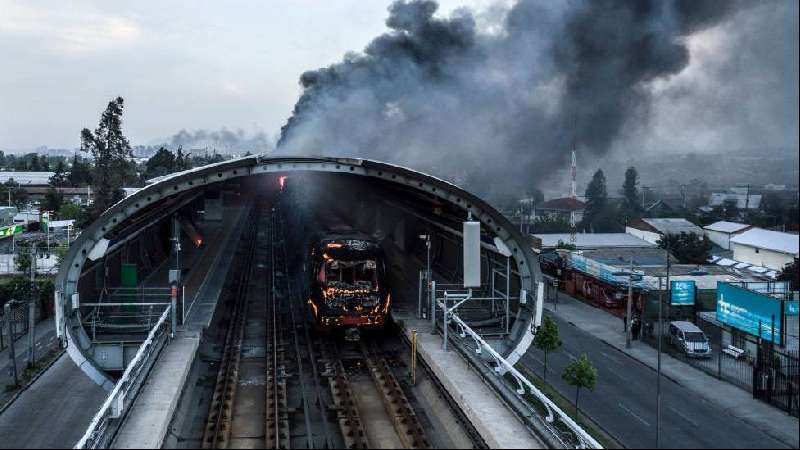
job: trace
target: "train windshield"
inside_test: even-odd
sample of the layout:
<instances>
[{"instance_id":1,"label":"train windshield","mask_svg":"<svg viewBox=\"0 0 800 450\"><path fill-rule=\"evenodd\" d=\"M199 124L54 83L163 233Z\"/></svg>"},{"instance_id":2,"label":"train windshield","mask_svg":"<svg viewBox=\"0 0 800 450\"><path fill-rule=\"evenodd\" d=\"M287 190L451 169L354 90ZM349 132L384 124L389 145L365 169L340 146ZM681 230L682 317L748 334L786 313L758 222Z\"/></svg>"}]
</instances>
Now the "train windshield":
<instances>
[{"instance_id":1,"label":"train windshield","mask_svg":"<svg viewBox=\"0 0 800 450\"><path fill-rule=\"evenodd\" d=\"M350 261L344 261L332 259L326 261L320 271L319 275L320 281L329 285L338 284L366 288L371 288L377 284L377 264L375 260Z\"/></svg>"}]
</instances>

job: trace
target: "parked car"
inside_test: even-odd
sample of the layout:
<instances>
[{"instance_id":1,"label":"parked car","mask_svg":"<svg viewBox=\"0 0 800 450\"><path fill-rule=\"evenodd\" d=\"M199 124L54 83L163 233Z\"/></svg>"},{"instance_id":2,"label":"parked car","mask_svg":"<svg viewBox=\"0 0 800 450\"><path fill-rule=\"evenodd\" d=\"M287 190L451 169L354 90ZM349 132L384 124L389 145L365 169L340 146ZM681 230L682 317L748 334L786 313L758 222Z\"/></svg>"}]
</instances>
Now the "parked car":
<instances>
[{"instance_id":1,"label":"parked car","mask_svg":"<svg viewBox=\"0 0 800 450\"><path fill-rule=\"evenodd\" d=\"M669 331L669 338L671 343L680 351L688 357L705 358L709 358L712 354L709 342L704 332L691 322L681 321L670 322Z\"/></svg>"}]
</instances>

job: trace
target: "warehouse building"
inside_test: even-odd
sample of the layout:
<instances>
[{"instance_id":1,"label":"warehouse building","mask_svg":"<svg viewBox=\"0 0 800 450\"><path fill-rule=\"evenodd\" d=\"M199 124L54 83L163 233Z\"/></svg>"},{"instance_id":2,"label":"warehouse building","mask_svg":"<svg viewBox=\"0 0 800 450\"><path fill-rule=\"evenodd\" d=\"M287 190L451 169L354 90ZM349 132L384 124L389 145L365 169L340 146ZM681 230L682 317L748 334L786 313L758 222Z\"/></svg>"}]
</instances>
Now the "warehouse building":
<instances>
[{"instance_id":1,"label":"warehouse building","mask_svg":"<svg viewBox=\"0 0 800 450\"><path fill-rule=\"evenodd\" d=\"M703 227L705 234L713 244L714 244L725 250L732 250L730 239L735 236L740 234L752 228L750 225L733 222L720 221L704 227Z\"/></svg>"},{"instance_id":2,"label":"warehouse building","mask_svg":"<svg viewBox=\"0 0 800 450\"><path fill-rule=\"evenodd\" d=\"M752 228L731 238L730 242L733 250L733 260L778 271L782 270L786 265L792 263L794 259L800 257L800 241L797 236L799 235L756 228Z\"/></svg>"},{"instance_id":3,"label":"warehouse building","mask_svg":"<svg viewBox=\"0 0 800 450\"><path fill-rule=\"evenodd\" d=\"M704 234L703 229L683 218L641 218L630 222L626 227L626 233L627 233L649 242L655 244L665 235L679 235L682 233L691 234L695 234L701 238Z\"/></svg>"}]
</instances>

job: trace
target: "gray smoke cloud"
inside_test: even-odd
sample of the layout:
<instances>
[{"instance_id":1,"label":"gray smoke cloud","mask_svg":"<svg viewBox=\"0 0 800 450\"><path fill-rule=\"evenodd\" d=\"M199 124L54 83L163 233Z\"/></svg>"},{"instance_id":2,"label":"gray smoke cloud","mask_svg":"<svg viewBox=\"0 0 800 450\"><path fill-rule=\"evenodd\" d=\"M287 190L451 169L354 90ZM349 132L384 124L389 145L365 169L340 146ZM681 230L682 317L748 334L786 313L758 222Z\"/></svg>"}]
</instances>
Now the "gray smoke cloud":
<instances>
[{"instance_id":1,"label":"gray smoke cloud","mask_svg":"<svg viewBox=\"0 0 800 450\"><path fill-rule=\"evenodd\" d=\"M261 131L251 135L240 129L234 131L226 128L222 128L218 130L207 130L201 129L191 132L183 129L168 139L168 145L173 148L181 146L185 149L213 149L223 153L236 153L240 152L263 153L274 150L274 141Z\"/></svg>"},{"instance_id":2,"label":"gray smoke cloud","mask_svg":"<svg viewBox=\"0 0 800 450\"><path fill-rule=\"evenodd\" d=\"M646 125L652 100L652 82L680 73L691 60L685 37L726 21L739 4L721 0L597 0L557 4L520 0L507 11L500 30L489 33L478 28L474 14L464 8L443 19L435 15L437 4L430 0L396 1L389 9L389 32L376 38L360 53L347 54L341 63L302 74L300 81L303 92L277 143L281 152L366 157L404 164L453 179L488 197L533 188L549 180L556 173L562 173L573 144L581 154L606 155L625 127Z\"/></svg>"}]
</instances>

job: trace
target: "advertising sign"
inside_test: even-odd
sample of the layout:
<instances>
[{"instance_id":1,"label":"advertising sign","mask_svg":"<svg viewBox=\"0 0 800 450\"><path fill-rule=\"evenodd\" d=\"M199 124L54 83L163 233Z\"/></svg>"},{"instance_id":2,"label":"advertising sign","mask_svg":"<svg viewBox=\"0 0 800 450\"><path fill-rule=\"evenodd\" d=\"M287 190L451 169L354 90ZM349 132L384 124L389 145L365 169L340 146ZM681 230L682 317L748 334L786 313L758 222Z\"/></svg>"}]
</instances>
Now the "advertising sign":
<instances>
[{"instance_id":1,"label":"advertising sign","mask_svg":"<svg viewBox=\"0 0 800 450\"><path fill-rule=\"evenodd\" d=\"M678 306L692 306L695 304L696 290L696 284L694 280L680 281L673 280L671 283L671 304Z\"/></svg>"},{"instance_id":2,"label":"advertising sign","mask_svg":"<svg viewBox=\"0 0 800 450\"><path fill-rule=\"evenodd\" d=\"M781 344L781 300L770 296L751 291L741 287L727 283L719 283L717 290L717 320L734 328L755 336L759 336L765 340L770 341L774 338L774 343ZM773 317L775 329L773 331Z\"/></svg>"},{"instance_id":3,"label":"advertising sign","mask_svg":"<svg viewBox=\"0 0 800 450\"><path fill-rule=\"evenodd\" d=\"M24 225L11 225L13 226L0 227L0 239L10 237L16 234L20 234L24 232Z\"/></svg>"},{"instance_id":4,"label":"advertising sign","mask_svg":"<svg viewBox=\"0 0 800 450\"><path fill-rule=\"evenodd\" d=\"M610 265L602 263L575 253L570 254L570 262L573 269L595 277L613 284L618 284L627 285L628 281L628 276L613 275L621 270L620 269ZM633 281L637 281L635 277ZM638 285L638 283L633 284Z\"/></svg>"}]
</instances>

